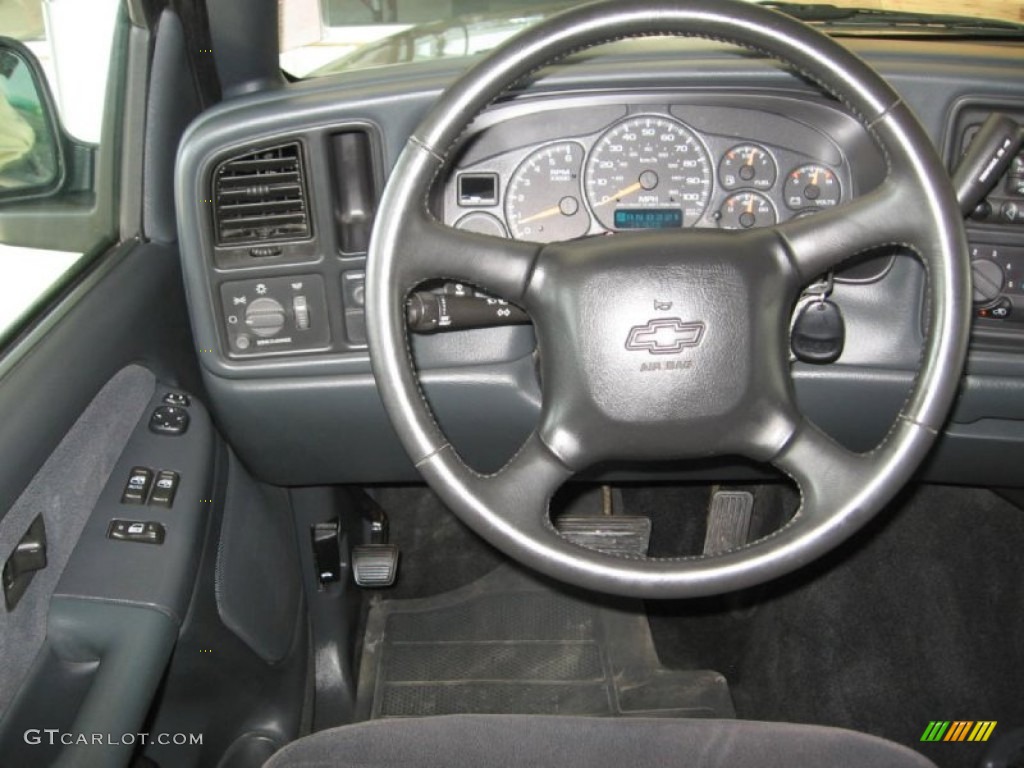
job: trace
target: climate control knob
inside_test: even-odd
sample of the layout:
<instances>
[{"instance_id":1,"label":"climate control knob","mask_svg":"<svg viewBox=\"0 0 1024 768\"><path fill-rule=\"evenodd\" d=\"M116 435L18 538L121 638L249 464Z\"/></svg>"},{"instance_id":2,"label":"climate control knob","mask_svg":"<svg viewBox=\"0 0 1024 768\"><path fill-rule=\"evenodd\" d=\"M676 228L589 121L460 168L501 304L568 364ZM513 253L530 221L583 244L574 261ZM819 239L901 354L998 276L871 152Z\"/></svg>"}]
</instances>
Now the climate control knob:
<instances>
[{"instance_id":1,"label":"climate control knob","mask_svg":"<svg viewBox=\"0 0 1024 768\"><path fill-rule=\"evenodd\" d=\"M1002 267L995 262L987 259L976 259L971 262L972 272L973 299L976 304L987 304L999 298L1003 287L1005 278Z\"/></svg>"},{"instance_id":2,"label":"climate control knob","mask_svg":"<svg viewBox=\"0 0 1024 768\"><path fill-rule=\"evenodd\" d=\"M251 302L246 309L244 322L255 335L262 337L274 336L283 329L286 321L286 310L277 300L266 297L261 297Z\"/></svg>"}]
</instances>

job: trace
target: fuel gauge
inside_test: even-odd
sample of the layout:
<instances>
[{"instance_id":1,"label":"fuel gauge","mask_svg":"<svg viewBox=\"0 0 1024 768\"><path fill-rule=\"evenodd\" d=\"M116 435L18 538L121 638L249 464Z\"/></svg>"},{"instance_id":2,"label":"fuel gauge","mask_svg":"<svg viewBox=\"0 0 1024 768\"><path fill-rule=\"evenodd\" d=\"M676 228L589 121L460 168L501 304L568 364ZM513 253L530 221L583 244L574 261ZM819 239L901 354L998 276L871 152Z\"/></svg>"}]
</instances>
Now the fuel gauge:
<instances>
[{"instance_id":1,"label":"fuel gauge","mask_svg":"<svg viewBox=\"0 0 1024 768\"><path fill-rule=\"evenodd\" d=\"M815 164L808 164L790 171L785 182L783 193L787 207L796 210L807 208L822 208L833 207L839 203L841 195L839 180L833 171L821 165Z\"/></svg>"},{"instance_id":2,"label":"fuel gauge","mask_svg":"<svg viewBox=\"0 0 1024 768\"><path fill-rule=\"evenodd\" d=\"M774 185L777 175L776 165L770 153L764 148L754 144L742 144L734 147L725 153L719 165L719 177L724 189L730 190L745 187L766 190Z\"/></svg>"},{"instance_id":3,"label":"fuel gauge","mask_svg":"<svg viewBox=\"0 0 1024 768\"><path fill-rule=\"evenodd\" d=\"M770 226L776 223L777 219L775 208L769 199L760 193L748 191L733 194L726 199L718 213L719 228L733 230Z\"/></svg>"}]
</instances>

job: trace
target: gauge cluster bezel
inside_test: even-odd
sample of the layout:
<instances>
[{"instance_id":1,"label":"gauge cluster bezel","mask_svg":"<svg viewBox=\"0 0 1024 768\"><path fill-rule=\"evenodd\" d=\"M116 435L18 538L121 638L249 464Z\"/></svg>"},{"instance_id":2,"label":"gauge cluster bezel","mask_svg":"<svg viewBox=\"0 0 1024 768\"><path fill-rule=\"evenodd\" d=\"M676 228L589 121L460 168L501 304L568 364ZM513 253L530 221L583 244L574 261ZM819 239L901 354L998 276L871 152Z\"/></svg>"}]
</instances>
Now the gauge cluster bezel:
<instances>
[{"instance_id":1,"label":"gauge cluster bezel","mask_svg":"<svg viewBox=\"0 0 1024 768\"><path fill-rule=\"evenodd\" d=\"M507 215L507 193L515 172L534 152L558 143L575 142L584 148L577 190L579 201L591 218L584 236L612 232L594 214L592 197L587 192L586 171L597 141L624 121L647 115L666 118L684 125L708 154L710 189L706 206L692 226L704 228L719 227L717 214L730 196L750 191L768 198L779 221L819 209L811 203L795 211L782 195L788 173L809 165L822 165L834 174L840 190L839 205L876 186L885 177L885 160L864 129L834 102L785 92L706 93L702 92L668 93L660 91L640 94L591 93L584 97L515 99L493 107L473 124L470 138L445 175L437 213L444 222L454 226L468 214L482 210L497 219L508 234L512 232ZM752 183L726 187L721 178L721 164L727 152L751 143L766 152L775 168L775 181L770 187ZM465 173L496 173L498 195L493 205L460 206L454 179ZM848 161L851 156L859 158L856 168Z\"/></svg>"}]
</instances>

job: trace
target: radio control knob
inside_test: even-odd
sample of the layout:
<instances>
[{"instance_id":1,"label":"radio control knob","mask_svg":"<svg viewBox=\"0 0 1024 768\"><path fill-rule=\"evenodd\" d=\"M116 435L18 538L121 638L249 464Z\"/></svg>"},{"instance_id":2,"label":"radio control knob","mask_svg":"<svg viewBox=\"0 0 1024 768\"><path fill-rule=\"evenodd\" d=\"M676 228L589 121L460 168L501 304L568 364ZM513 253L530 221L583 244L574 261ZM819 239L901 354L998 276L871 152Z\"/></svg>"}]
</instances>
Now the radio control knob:
<instances>
[{"instance_id":1,"label":"radio control knob","mask_svg":"<svg viewBox=\"0 0 1024 768\"><path fill-rule=\"evenodd\" d=\"M1003 287L1005 278L1002 267L995 262L988 259L978 259L971 262L972 271L973 299L976 304L987 304L999 298Z\"/></svg>"}]
</instances>

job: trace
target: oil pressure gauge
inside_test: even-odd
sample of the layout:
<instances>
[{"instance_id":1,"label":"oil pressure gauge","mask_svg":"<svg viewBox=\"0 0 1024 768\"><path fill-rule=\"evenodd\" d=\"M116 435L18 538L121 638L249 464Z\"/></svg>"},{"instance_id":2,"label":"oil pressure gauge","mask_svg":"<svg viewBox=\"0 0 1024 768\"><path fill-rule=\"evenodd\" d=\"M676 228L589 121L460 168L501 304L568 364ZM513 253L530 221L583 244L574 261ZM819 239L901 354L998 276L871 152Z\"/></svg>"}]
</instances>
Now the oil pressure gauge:
<instances>
[{"instance_id":1,"label":"oil pressure gauge","mask_svg":"<svg viewBox=\"0 0 1024 768\"><path fill-rule=\"evenodd\" d=\"M797 210L808 208L826 208L835 206L839 203L841 195L839 180L833 171L819 164L807 164L790 171L786 179L783 192L786 204L790 209Z\"/></svg>"}]
</instances>

